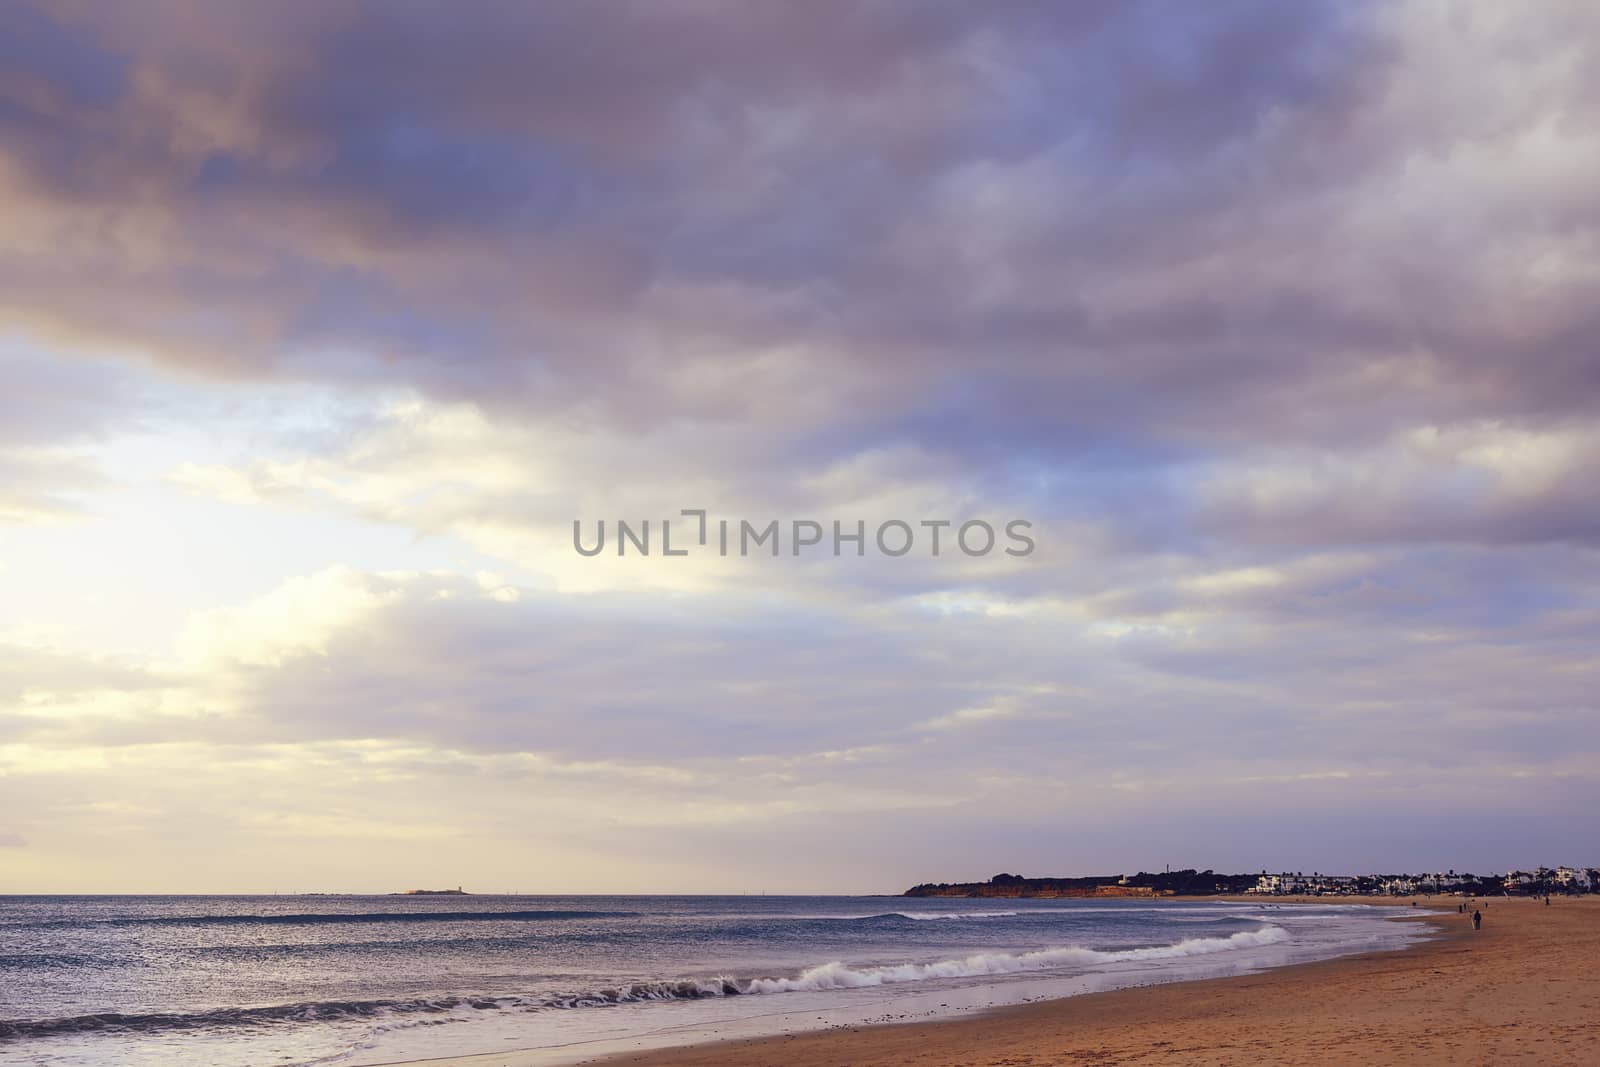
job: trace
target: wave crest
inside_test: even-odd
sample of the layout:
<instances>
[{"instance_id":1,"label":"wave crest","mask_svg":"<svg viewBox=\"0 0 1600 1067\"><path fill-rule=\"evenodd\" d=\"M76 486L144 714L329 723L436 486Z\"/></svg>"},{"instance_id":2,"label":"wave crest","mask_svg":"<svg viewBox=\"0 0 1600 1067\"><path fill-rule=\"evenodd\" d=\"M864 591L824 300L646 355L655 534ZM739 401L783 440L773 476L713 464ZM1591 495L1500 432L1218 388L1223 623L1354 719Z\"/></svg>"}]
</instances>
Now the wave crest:
<instances>
[{"instance_id":1,"label":"wave crest","mask_svg":"<svg viewBox=\"0 0 1600 1067\"><path fill-rule=\"evenodd\" d=\"M754 979L744 991L748 993L770 993L858 988L935 979L991 976L1056 969L1070 965L1177 958L1272 944L1288 940L1289 934L1281 927L1269 926L1260 930L1240 932L1224 938L1188 938L1171 945L1119 950L1101 950L1077 947L1050 948L1024 953L987 953L931 963L855 968L836 961L807 970L796 978Z\"/></svg>"},{"instance_id":2,"label":"wave crest","mask_svg":"<svg viewBox=\"0 0 1600 1067\"><path fill-rule=\"evenodd\" d=\"M889 912L887 917L897 917L917 921L947 920L980 919L1014 917L1021 913L1014 911L949 912L919 912Z\"/></svg>"},{"instance_id":3,"label":"wave crest","mask_svg":"<svg viewBox=\"0 0 1600 1067\"><path fill-rule=\"evenodd\" d=\"M446 1016L470 1010L522 1010L565 1009L644 1002L850 989L929 980L1006 975L1112 962L1179 958L1275 944L1290 938L1285 928L1270 926L1217 938L1189 938L1168 945L1112 950L1065 946L1020 953L982 953L963 958L924 963L854 967L837 960L807 969L796 977L738 979L726 976L637 983L587 992L538 997L507 995L406 1000L321 1002L197 1012L144 1014L108 1013L44 1020L0 1021L0 1041L90 1031L147 1031L249 1026L359 1018L429 1015Z\"/></svg>"}]
</instances>

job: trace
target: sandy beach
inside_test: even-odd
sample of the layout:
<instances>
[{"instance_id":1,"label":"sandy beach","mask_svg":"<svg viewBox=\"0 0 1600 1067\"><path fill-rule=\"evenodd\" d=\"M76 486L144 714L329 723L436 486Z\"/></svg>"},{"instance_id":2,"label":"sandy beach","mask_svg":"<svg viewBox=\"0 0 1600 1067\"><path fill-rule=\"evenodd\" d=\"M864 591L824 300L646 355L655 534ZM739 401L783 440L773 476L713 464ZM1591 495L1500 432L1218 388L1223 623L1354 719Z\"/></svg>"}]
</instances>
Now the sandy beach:
<instances>
[{"instance_id":1,"label":"sandy beach","mask_svg":"<svg viewBox=\"0 0 1600 1067\"><path fill-rule=\"evenodd\" d=\"M1121 990L1006 1008L952 1020L832 1030L616 1055L588 1062L609 1067L967 1067L1042 1067L1059 1064L1353 1064L1443 1062L1455 1064L1600 1064L1600 897L1542 903L1529 899L1490 900L1482 930L1474 932L1453 901L1435 903L1412 920L1436 926L1441 936L1405 951L1357 956L1284 968L1256 975ZM513 1067L533 1061L512 1052L433 1062L439 1067Z\"/></svg>"}]
</instances>

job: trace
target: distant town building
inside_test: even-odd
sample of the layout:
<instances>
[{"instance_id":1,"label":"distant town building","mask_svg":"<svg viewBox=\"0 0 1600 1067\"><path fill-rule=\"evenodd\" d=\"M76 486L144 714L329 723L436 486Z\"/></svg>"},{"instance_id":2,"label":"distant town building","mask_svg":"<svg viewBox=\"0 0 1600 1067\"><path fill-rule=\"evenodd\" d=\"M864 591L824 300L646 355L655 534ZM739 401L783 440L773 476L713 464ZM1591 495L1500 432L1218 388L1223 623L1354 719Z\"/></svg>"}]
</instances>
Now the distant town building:
<instances>
[{"instance_id":1,"label":"distant town building","mask_svg":"<svg viewBox=\"0 0 1600 1067\"><path fill-rule=\"evenodd\" d=\"M1534 873L1525 871L1512 871L1507 873L1502 882L1504 890L1508 893L1514 893L1521 892L1535 884L1539 880Z\"/></svg>"},{"instance_id":2,"label":"distant town building","mask_svg":"<svg viewBox=\"0 0 1600 1067\"><path fill-rule=\"evenodd\" d=\"M1306 877L1303 872L1270 874L1262 873L1254 886L1246 890L1246 893L1268 895L1350 895L1358 892L1359 879L1353 876L1323 875L1318 872Z\"/></svg>"},{"instance_id":3,"label":"distant town building","mask_svg":"<svg viewBox=\"0 0 1600 1067\"><path fill-rule=\"evenodd\" d=\"M1503 876L1495 875L1481 876L1453 871L1414 874L1404 873L1348 876L1298 872L1261 873L1244 892L1254 895L1328 895L1407 896L1441 894L1467 895L1490 894L1600 893L1600 867L1561 866L1509 871Z\"/></svg>"}]
</instances>

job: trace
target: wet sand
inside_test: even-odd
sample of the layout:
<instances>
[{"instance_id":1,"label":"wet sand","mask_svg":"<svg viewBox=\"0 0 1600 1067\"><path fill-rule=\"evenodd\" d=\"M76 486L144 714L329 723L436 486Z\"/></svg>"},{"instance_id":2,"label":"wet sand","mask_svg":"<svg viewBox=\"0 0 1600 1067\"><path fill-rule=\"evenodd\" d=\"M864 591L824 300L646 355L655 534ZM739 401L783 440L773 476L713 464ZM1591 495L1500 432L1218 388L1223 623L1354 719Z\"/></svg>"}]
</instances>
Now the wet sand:
<instances>
[{"instance_id":1,"label":"wet sand","mask_svg":"<svg viewBox=\"0 0 1600 1067\"><path fill-rule=\"evenodd\" d=\"M1135 988L1012 1007L941 1021L831 1030L632 1053L588 1061L606 1067L1040 1067L1048 1065L1197 1064L1235 1065L1412 1064L1600 1064L1600 897L1542 903L1524 899L1491 899L1482 930L1474 932L1452 899L1435 900L1413 920L1436 926L1440 937L1403 951L1362 955L1278 969L1263 974ZM517 1052L435 1062L474 1067L518 1067Z\"/></svg>"}]
</instances>

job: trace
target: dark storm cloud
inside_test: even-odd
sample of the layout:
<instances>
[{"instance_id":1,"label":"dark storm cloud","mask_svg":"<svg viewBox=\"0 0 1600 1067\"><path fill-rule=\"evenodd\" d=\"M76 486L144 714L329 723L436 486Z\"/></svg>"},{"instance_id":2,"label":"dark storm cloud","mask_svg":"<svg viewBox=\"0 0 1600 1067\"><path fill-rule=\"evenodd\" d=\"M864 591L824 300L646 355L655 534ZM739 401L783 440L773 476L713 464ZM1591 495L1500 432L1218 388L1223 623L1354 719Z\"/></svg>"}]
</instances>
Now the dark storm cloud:
<instances>
[{"instance_id":1,"label":"dark storm cloud","mask_svg":"<svg viewBox=\"0 0 1600 1067\"><path fill-rule=\"evenodd\" d=\"M620 433L675 423L719 427L747 443L708 468L723 479L781 484L855 456L912 446L955 479L1021 484L1044 512L1143 498L1122 517L1137 542L1174 529L1173 484L1279 444L1335 455L1418 425L1507 418L1535 430L1581 417L1596 404L1593 289L1596 63L1567 45L1595 27L1583 5L1554 5L1504 26L1486 12L1451 20L1425 8L1352 5L709 5L149 5L8 7L5 39L13 59L0 86L0 173L10 206L0 268L8 313L27 326L232 378L279 376L415 386L436 397L470 399L507 418L567 409ZM1349 500L1333 494L1296 518L1261 500L1197 503L1235 517L1201 524L1271 543L1299 528L1426 539L1435 520L1489 540L1592 536L1583 502L1548 493L1535 505L1424 508L1394 522L1353 523Z\"/></svg>"},{"instance_id":2,"label":"dark storm cloud","mask_svg":"<svg viewBox=\"0 0 1600 1067\"><path fill-rule=\"evenodd\" d=\"M1300 140L1348 124L1368 82L1381 82L1390 51L1346 9L1240 4L1197 12L1169 5L863 5L820 12L781 5L475 5L465 14L424 5L281 5L272 9L147 4L117 10L13 8L7 38L28 57L7 78L1 136L13 197L36 212L4 256L13 309L30 320L228 374L348 372L334 351L352 348L393 367L382 375L480 399L536 394L626 403L614 371L669 377L672 354L698 350L732 367L774 345L803 347L819 373L860 364L909 394L995 375L1004 391L1041 391L1067 408L1021 420L1040 433L1064 416L1146 412L1147 378L1181 373L1167 350L1177 337L1224 333L1241 310L1195 290L1108 315L1072 292L1085 272L1159 272L1217 234L1263 152L1301 177ZM1263 352L1215 353L1210 379L1236 380L1277 366ZM1283 183L1266 174L1251 194L1281 197ZM841 422L865 419L842 394Z\"/></svg>"}]
</instances>

